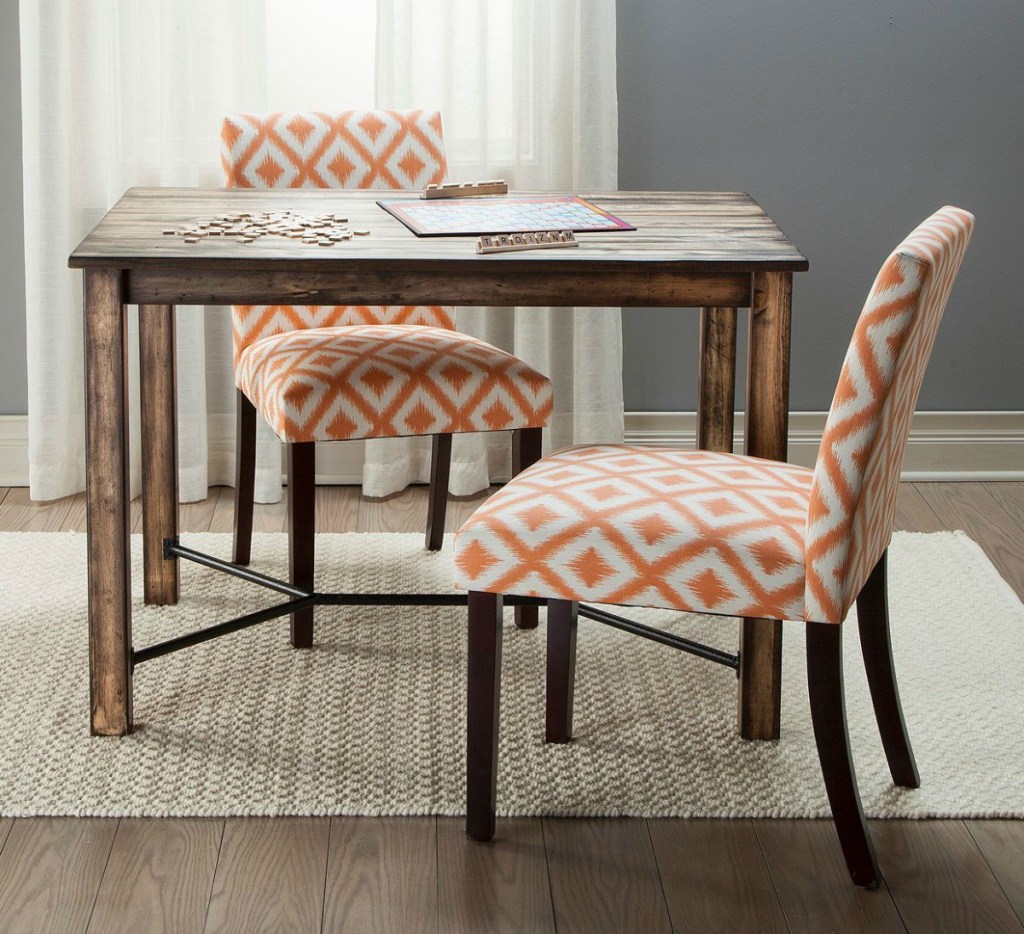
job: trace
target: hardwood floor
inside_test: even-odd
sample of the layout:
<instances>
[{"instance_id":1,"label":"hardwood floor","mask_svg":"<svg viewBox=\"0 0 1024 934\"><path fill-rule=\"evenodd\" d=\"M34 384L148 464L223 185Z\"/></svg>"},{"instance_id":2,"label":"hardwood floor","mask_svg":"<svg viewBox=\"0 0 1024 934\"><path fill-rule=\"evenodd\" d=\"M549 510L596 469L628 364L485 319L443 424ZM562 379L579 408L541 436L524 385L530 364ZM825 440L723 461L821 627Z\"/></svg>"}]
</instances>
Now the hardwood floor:
<instances>
[{"instance_id":1,"label":"hardwood floor","mask_svg":"<svg viewBox=\"0 0 1024 934\"><path fill-rule=\"evenodd\" d=\"M1024 821L872 821L886 883L876 893L855 889L848 880L830 822L789 820L623 820L520 819L500 821L499 839L491 846L468 845L457 818L154 819L0 818L0 932L377 932L705 932L709 931L1024 932ZM979 542L1017 592L1024 598L1024 483L903 484L897 514L898 528L921 531L963 528ZM380 501L363 500L352 488L320 488L316 524L323 531L421 531L428 505L423 487ZM0 531L85 531L83 498L32 504L25 490L0 488ZM215 488L207 501L180 508L183 531L230 530L233 491ZM255 529L281 532L285 521L283 505L256 507ZM456 528L483 496L449 502L449 525Z\"/></svg>"}]
</instances>

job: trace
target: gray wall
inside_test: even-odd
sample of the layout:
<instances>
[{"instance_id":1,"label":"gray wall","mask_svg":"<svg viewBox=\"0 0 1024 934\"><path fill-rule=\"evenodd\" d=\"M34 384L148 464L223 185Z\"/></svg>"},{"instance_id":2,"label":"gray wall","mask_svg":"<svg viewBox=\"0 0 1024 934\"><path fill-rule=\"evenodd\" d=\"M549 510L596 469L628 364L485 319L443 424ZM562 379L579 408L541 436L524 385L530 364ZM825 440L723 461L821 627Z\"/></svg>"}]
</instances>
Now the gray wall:
<instances>
[{"instance_id":1,"label":"gray wall","mask_svg":"<svg viewBox=\"0 0 1024 934\"><path fill-rule=\"evenodd\" d=\"M23 224L19 33L17 0L0 0L0 142L0 310L0 415L23 414L27 411L27 395L25 353L25 305Z\"/></svg>"},{"instance_id":2,"label":"gray wall","mask_svg":"<svg viewBox=\"0 0 1024 934\"><path fill-rule=\"evenodd\" d=\"M943 203L960 205L977 214L976 231L938 338L919 408L931 410L1024 410L1024 292L1017 278L1024 264L1024 11L1021 0L898 0L843 3L818 0L715 0L709 4L671 0L618 0L620 188L747 190L762 204L809 259L811 272L795 275L791 405L794 410L824 410L829 404L852 326L879 264L906 232ZM697 332L694 313L636 311L624 315L626 410L693 410L696 405L694 351Z\"/></svg>"}]
</instances>

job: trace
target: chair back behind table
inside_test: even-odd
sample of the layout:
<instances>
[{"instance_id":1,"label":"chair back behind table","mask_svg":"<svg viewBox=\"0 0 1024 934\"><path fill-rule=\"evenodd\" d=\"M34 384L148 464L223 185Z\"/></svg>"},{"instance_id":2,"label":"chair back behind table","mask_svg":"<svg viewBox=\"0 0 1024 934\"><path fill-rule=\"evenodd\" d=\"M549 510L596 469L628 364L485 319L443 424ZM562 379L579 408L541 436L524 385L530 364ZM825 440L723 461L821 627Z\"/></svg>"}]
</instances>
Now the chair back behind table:
<instances>
[{"instance_id":1,"label":"chair back behind table","mask_svg":"<svg viewBox=\"0 0 1024 934\"><path fill-rule=\"evenodd\" d=\"M429 110L365 110L333 114L312 111L230 115L224 118L221 131L222 159L227 187L271 189L308 188L410 190L444 182L447 169L440 112ZM339 306L241 305L233 307L233 340L235 365L242 351L256 340L286 331L350 325L411 324L454 329L453 310L439 306Z\"/></svg>"}]
</instances>

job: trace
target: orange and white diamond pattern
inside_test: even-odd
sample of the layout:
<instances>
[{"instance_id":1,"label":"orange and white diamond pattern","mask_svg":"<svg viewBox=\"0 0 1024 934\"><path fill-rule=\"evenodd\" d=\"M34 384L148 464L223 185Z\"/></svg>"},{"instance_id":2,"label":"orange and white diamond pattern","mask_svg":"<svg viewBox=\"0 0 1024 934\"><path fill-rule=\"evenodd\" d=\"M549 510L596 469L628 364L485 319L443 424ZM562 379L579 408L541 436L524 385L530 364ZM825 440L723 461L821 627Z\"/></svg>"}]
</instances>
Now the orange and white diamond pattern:
<instances>
[{"instance_id":1,"label":"orange and white diamond pattern","mask_svg":"<svg viewBox=\"0 0 1024 934\"><path fill-rule=\"evenodd\" d=\"M488 500L461 529L455 539L456 585L465 589L736 615L800 616L804 589L804 534L811 478L809 469L739 455L618 445L590 445L561 450L525 471Z\"/></svg>"},{"instance_id":2,"label":"orange and white diamond pattern","mask_svg":"<svg viewBox=\"0 0 1024 934\"><path fill-rule=\"evenodd\" d=\"M233 306L234 362L236 368L242 351L254 341L280 333L309 328L325 328L358 325L416 325L454 330L455 324L452 309L436 306L301 306L281 305L253 306Z\"/></svg>"},{"instance_id":3,"label":"orange and white diamond pattern","mask_svg":"<svg viewBox=\"0 0 1024 934\"><path fill-rule=\"evenodd\" d=\"M231 115L222 124L222 161L228 187L261 188L321 188L410 189L443 182L446 174L441 118L437 111L370 110L337 113L305 112ZM412 307L358 306L243 306L233 307L233 331L235 363L246 345L269 335L302 328L334 327L355 324L416 324L454 329L452 310L437 306Z\"/></svg>"},{"instance_id":4,"label":"orange and white diamond pattern","mask_svg":"<svg viewBox=\"0 0 1024 934\"><path fill-rule=\"evenodd\" d=\"M843 366L816 463L808 521L806 606L809 620L841 622L891 539L900 472L912 417L941 318L973 228L974 216L960 209L946 206L920 225L889 257L876 279L860 317Z\"/></svg>"},{"instance_id":5,"label":"orange and white diamond pattern","mask_svg":"<svg viewBox=\"0 0 1024 934\"><path fill-rule=\"evenodd\" d=\"M371 325L293 331L256 341L240 353L235 382L284 442L297 442L443 434L545 426L552 409L551 380L517 358L478 339L445 329L410 325Z\"/></svg>"},{"instance_id":6,"label":"orange and white diamond pattern","mask_svg":"<svg viewBox=\"0 0 1024 934\"><path fill-rule=\"evenodd\" d=\"M882 266L861 315L843 368L814 470L737 455L616 445L574 448L554 454L515 478L470 518L455 539L456 585L471 590L658 607L742 616L841 622L891 538L900 469L912 415L941 317L973 227L973 215L947 206L928 219L905 240Z\"/></svg>"},{"instance_id":7,"label":"orange and white diamond pattern","mask_svg":"<svg viewBox=\"0 0 1024 934\"><path fill-rule=\"evenodd\" d=\"M338 113L306 112L232 115L224 119L222 127L222 160L229 187L280 188L316 187L320 188L412 189L443 181L446 170L440 114L436 111L370 110Z\"/></svg>"}]
</instances>

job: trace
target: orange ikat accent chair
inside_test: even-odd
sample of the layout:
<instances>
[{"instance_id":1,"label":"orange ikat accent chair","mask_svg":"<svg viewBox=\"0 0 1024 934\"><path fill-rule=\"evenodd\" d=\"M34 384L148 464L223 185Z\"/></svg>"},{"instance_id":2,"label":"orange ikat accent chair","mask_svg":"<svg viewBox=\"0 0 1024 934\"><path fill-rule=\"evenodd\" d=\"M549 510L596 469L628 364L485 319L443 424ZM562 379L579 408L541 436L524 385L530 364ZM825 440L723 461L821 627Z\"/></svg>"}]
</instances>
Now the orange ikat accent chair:
<instances>
[{"instance_id":1,"label":"orange ikat accent chair","mask_svg":"<svg viewBox=\"0 0 1024 934\"><path fill-rule=\"evenodd\" d=\"M519 475L485 503L457 533L455 547L456 585L469 591L469 656L467 834L477 841L494 835L502 594L548 599L547 742L570 740L578 601L675 609L692 612L806 621L808 676L812 721L825 785L841 846L854 883L873 889L881 879L867 830L849 747L843 691L840 625L855 602L871 694L891 774L897 786L919 787L918 773L903 718L892 660L886 592L886 555L892 532L900 470L913 412L942 313L973 228L972 214L946 206L919 226L884 263L861 313L845 360L814 469L726 453L614 445L577 446L548 456Z\"/></svg>"},{"instance_id":2,"label":"orange ikat accent chair","mask_svg":"<svg viewBox=\"0 0 1024 934\"><path fill-rule=\"evenodd\" d=\"M293 584L313 589L315 441L433 435L426 548L440 549L444 530L452 433L512 430L514 469L520 469L540 457L541 432L552 411L551 380L517 358L482 341L455 331L452 309L434 306L244 306L233 308L233 340L238 413L234 563L249 564L251 548L257 411L287 446L290 574ZM439 112L376 110L330 114L317 112L231 115L222 124L222 160L228 187L267 188L417 189L445 180L446 165ZM313 640L312 608L292 616L292 644L307 647ZM520 616L523 626L535 625L535 614Z\"/></svg>"}]
</instances>

